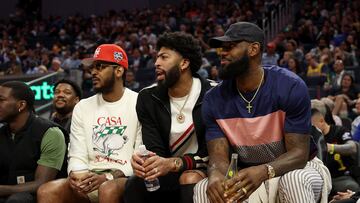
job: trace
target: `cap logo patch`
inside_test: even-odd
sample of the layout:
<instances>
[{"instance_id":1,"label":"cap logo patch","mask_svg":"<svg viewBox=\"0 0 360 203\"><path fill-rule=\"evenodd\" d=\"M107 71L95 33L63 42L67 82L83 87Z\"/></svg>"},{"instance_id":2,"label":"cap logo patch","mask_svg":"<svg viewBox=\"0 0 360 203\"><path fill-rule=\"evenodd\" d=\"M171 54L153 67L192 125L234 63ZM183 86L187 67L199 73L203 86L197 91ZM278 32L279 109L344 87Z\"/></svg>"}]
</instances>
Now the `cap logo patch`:
<instances>
[{"instance_id":1,"label":"cap logo patch","mask_svg":"<svg viewBox=\"0 0 360 203\"><path fill-rule=\"evenodd\" d=\"M117 61L121 61L123 58L123 54L120 52L114 52L114 60Z\"/></svg>"},{"instance_id":2,"label":"cap logo patch","mask_svg":"<svg viewBox=\"0 0 360 203\"><path fill-rule=\"evenodd\" d=\"M100 54L101 48L99 47L95 50L94 57L95 58Z\"/></svg>"}]
</instances>

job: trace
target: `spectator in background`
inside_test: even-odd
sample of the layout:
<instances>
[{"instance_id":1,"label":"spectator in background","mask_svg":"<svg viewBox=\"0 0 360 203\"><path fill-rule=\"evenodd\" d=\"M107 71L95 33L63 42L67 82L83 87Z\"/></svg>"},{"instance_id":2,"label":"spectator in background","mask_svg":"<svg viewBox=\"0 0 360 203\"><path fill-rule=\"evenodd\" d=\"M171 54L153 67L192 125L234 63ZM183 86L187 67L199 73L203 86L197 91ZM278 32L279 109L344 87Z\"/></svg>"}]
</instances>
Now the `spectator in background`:
<instances>
[{"instance_id":1,"label":"spectator in background","mask_svg":"<svg viewBox=\"0 0 360 203\"><path fill-rule=\"evenodd\" d=\"M141 67L143 58L142 57L140 50L138 48L134 48L132 53L130 57L129 58L129 62L130 70L133 70L135 74Z\"/></svg>"},{"instance_id":2,"label":"spectator in background","mask_svg":"<svg viewBox=\"0 0 360 203\"><path fill-rule=\"evenodd\" d=\"M353 120L351 128L351 132L354 136L356 130L358 127L360 123L360 97L358 100L357 98L355 105L355 109L354 109L357 115L357 117Z\"/></svg>"},{"instance_id":3,"label":"spectator in background","mask_svg":"<svg viewBox=\"0 0 360 203\"><path fill-rule=\"evenodd\" d=\"M346 41L342 41L344 42L341 42L340 46L339 46L340 48L343 52L344 58L345 56L344 60L346 60L349 67L350 66L357 66L358 64L357 58L356 57L354 53L351 48L350 44L346 43Z\"/></svg>"},{"instance_id":4,"label":"spectator in background","mask_svg":"<svg viewBox=\"0 0 360 203\"><path fill-rule=\"evenodd\" d=\"M287 50L285 51L289 51L292 52L294 57L300 62L302 62L304 57L304 55L301 49L299 49L297 43L294 39L291 39L287 41L285 49Z\"/></svg>"},{"instance_id":5,"label":"spectator in background","mask_svg":"<svg viewBox=\"0 0 360 203\"><path fill-rule=\"evenodd\" d=\"M219 80L219 72L216 66L212 66L210 69L209 79L212 80L216 81L217 83Z\"/></svg>"},{"instance_id":6,"label":"spectator in background","mask_svg":"<svg viewBox=\"0 0 360 203\"><path fill-rule=\"evenodd\" d=\"M15 81L11 81L0 84L0 122L5 123L0 129L0 202L36 202L35 194L39 186L51 180L55 179L62 166L66 149L64 138L65 131L62 132L60 128L54 123L35 115L34 110L34 94L28 85L22 82Z\"/></svg>"},{"instance_id":7,"label":"spectator in background","mask_svg":"<svg viewBox=\"0 0 360 203\"><path fill-rule=\"evenodd\" d=\"M329 170L332 178L332 193L334 194L337 192L344 192L348 189L355 191L360 190L359 184L351 175L350 171L352 162L351 161L351 155L356 154L357 150L356 145L352 138L351 133L346 131L346 130L343 126L330 125L326 122L324 116L320 111L316 109L312 109L312 116L311 118L312 124L321 130L327 143L328 155L327 159L325 163Z\"/></svg>"},{"instance_id":8,"label":"spectator in background","mask_svg":"<svg viewBox=\"0 0 360 203\"><path fill-rule=\"evenodd\" d=\"M323 115L326 122L330 125L334 125L336 124L329 107L323 101L316 99L312 99L311 102L311 108L315 108L316 109Z\"/></svg>"},{"instance_id":9,"label":"spectator in background","mask_svg":"<svg viewBox=\"0 0 360 203\"><path fill-rule=\"evenodd\" d=\"M149 26L148 25L145 29L144 37L145 36L146 36L148 43L152 45L153 46L155 46L157 40L157 36L153 33L151 27Z\"/></svg>"},{"instance_id":10,"label":"spectator in background","mask_svg":"<svg viewBox=\"0 0 360 203\"><path fill-rule=\"evenodd\" d=\"M320 61L321 56L324 49L329 48L331 50L333 50L333 47L329 47L329 43L327 39L323 36L320 36L317 40L317 46L314 48L310 50L311 55L317 60Z\"/></svg>"},{"instance_id":11,"label":"spectator in background","mask_svg":"<svg viewBox=\"0 0 360 203\"><path fill-rule=\"evenodd\" d=\"M329 96L327 96L335 102L335 106L333 110L333 114L338 115L341 117L346 117L350 116L349 113L358 98L359 91L354 84L354 81L352 76L348 73L344 73L342 78L340 87L336 88L332 88Z\"/></svg>"},{"instance_id":12,"label":"spectator in background","mask_svg":"<svg viewBox=\"0 0 360 203\"><path fill-rule=\"evenodd\" d=\"M71 122L72 112L75 106L80 100L82 96L82 91L81 89L74 81L66 79L62 79L58 81L57 81L54 86L54 91L53 106L55 111L51 114L50 120L51 120L63 127L69 134L70 132L70 126ZM67 136L66 140L68 143L69 139Z\"/></svg>"},{"instance_id":13,"label":"spectator in background","mask_svg":"<svg viewBox=\"0 0 360 203\"><path fill-rule=\"evenodd\" d=\"M327 68L323 63L319 63L315 57L314 57L312 53L307 53L305 56L306 61L307 65L307 71L306 76L309 77L322 76L326 77L327 75Z\"/></svg>"},{"instance_id":14,"label":"spectator in background","mask_svg":"<svg viewBox=\"0 0 360 203\"><path fill-rule=\"evenodd\" d=\"M79 68L80 64L81 64L81 60L79 58L79 51L74 51L74 52L70 54L72 55L66 58L62 64L62 67L65 69L75 69ZM69 54L70 52L71 51L66 51L67 54Z\"/></svg>"},{"instance_id":15,"label":"spectator in background","mask_svg":"<svg viewBox=\"0 0 360 203\"><path fill-rule=\"evenodd\" d=\"M266 51L262 56L262 64L265 65L278 65L279 55L280 54L276 53L276 44L273 42L269 42L266 46Z\"/></svg>"},{"instance_id":16,"label":"spectator in background","mask_svg":"<svg viewBox=\"0 0 360 203\"><path fill-rule=\"evenodd\" d=\"M324 103L329 109L329 111L332 116L335 123L332 123L327 120L326 120L328 124L334 124L340 126L342 126L342 122L341 118L337 115L333 114L333 110L335 106L335 105L334 101L327 97L324 97L319 100ZM324 112L319 111L322 113Z\"/></svg>"},{"instance_id":17,"label":"spectator in background","mask_svg":"<svg viewBox=\"0 0 360 203\"><path fill-rule=\"evenodd\" d=\"M140 83L135 80L135 76L133 71L132 70L128 70L126 73L125 86L130 89L136 92L139 92L140 90Z\"/></svg>"},{"instance_id":18,"label":"spectator in background","mask_svg":"<svg viewBox=\"0 0 360 203\"><path fill-rule=\"evenodd\" d=\"M360 191L354 192L350 190L345 191L347 192L337 192L337 193L330 202L331 203L359 203L359 201L358 201L360 197Z\"/></svg>"},{"instance_id":19,"label":"spectator in background","mask_svg":"<svg viewBox=\"0 0 360 203\"><path fill-rule=\"evenodd\" d=\"M8 75L12 73L15 69L20 69L16 71L16 72L20 72L18 71L21 70L21 65L20 60L16 54L16 52L14 51L10 51L5 55L4 64L0 65L2 66L0 71L0 75Z\"/></svg>"},{"instance_id":20,"label":"spectator in background","mask_svg":"<svg viewBox=\"0 0 360 203\"><path fill-rule=\"evenodd\" d=\"M51 65L49 69L47 70L50 72L56 72L60 73L64 72L64 70L61 66L61 62L58 58L54 58L51 63Z\"/></svg>"},{"instance_id":21,"label":"spectator in background","mask_svg":"<svg viewBox=\"0 0 360 203\"><path fill-rule=\"evenodd\" d=\"M281 58L279 62L279 66L283 67L284 68L288 68L288 61L291 57L295 57L293 56L293 52L289 51L285 51L282 58Z\"/></svg>"},{"instance_id":22,"label":"spectator in background","mask_svg":"<svg viewBox=\"0 0 360 203\"><path fill-rule=\"evenodd\" d=\"M70 134L70 127L72 115L73 110L76 104L80 101L82 94L80 87L74 82L70 80L66 79L61 79L55 83L53 93L54 91L53 106L54 111L50 117L50 120L58 124L68 133L65 137L65 142L68 150L68 145L70 141L68 134ZM66 178L68 174L67 173L67 159L66 159L58 176L58 178ZM67 152L66 155L67 158Z\"/></svg>"},{"instance_id":23,"label":"spectator in background","mask_svg":"<svg viewBox=\"0 0 360 203\"><path fill-rule=\"evenodd\" d=\"M294 57L290 57L288 60L288 69L292 72L296 74L301 77L304 77L304 73L302 71L298 60Z\"/></svg>"},{"instance_id":24,"label":"spectator in background","mask_svg":"<svg viewBox=\"0 0 360 203\"><path fill-rule=\"evenodd\" d=\"M333 70L335 74L331 79L330 86L330 88L339 89L341 85L341 81L345 72L344 67L343 61L340 59L336 59L334 64L333 66Z\"/></svg>"},{"instance_id":25,"label":"spectator in background","mask_svg":"<svg viewBox=\"0 0 360 203\"><path fill-rule=\"evenodd\" d=\"M341 59L343 62L345 67L350 67L355 66L353 65L357 63L351 54L345 51L340 47L336 47L334 50L334 58L337 59Z\"/></svg>"}]
</instances>

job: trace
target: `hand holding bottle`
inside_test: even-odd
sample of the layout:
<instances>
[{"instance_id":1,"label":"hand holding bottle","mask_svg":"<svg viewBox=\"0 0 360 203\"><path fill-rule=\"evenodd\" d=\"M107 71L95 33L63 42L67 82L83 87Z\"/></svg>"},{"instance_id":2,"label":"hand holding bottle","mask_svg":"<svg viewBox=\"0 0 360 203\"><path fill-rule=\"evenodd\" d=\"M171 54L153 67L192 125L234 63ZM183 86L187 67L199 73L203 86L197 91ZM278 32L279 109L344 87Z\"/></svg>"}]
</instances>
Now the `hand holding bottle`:
<instances>
[{"instance_id":1,"label":"hand holding bottle","mask_svg":"<svg viewBox=\"0 0 360 203\"><path fill-rule=\"evenodd\" d=\"M144 169L143 165L145 161L144 157L142 157L139 151L136 151L132 156L131 161L131 165L133 169L135 175L141 178L145 178L145 167ZM157 155L154 152L148 151L148 157L151 157Z\"/></svg>"},{"instance_id":2,"label":"hand holding bottle","mask_svg":"<svg viewBox=\"0 0 360 203\"><path fill-rule=\"evenodd\" d=\"M147 190L150 192L158 190L160 188L160 184L158 178L154 178L150 179L146 177L146 164L145 165L146 160L150 157L150 151L147 150L145 146L146 145L140 145L139 148L139 154L142 160L143 160L144 170L145 175L143 175L147 178L145 178L144 182Z\"/></svg>"},{"instance_id":3,"label":"hand holding bottle","mask_svg":"<svg viewBox=\"0 0 360 203\"><path fill-rule=\"evenodd\" d=\"M269 178L268 174L267 173L267 167L264 165L260 165L251 167L239 170L237 175L230 179L225 181L224 185L225 189L225 191L224 195L228 201L226 202L230 202L239 201L241 202L247 199L261 184L263 182Z\"/></svg>"}]
</instances>

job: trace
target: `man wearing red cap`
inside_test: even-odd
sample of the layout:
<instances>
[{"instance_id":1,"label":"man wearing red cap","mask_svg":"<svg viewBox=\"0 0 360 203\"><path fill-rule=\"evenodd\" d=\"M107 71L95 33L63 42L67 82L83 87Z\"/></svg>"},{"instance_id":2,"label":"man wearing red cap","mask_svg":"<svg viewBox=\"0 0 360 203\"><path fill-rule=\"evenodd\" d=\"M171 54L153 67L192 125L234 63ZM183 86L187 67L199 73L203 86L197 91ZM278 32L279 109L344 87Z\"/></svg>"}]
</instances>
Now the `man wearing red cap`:
<instances>
[{"instance_id":1,"label":"man wearing red cap","mask_svg":"<svg viewBox=\"0 0 360 203\"><path fill-rule=\"evenodd\" d=\"M116 201L120 198L126 181L126 177L132 175L133 172L130 163L131 156L134 150L141 141L141 131L135 109L137 97L136 93L124 87L124 81L125 73L128 67L128 62L127 55L121 47L113 44L103 44L96 48L93 58L84 59L82 63L90 68L92 76L93 88L97 94L89 98L80 101L74 108L71 126L68 166L69 177L66 179L62 179L54 181L42 186L38 191L38 202L102 202L107 202Z\"/></svg>"}]
</instances>

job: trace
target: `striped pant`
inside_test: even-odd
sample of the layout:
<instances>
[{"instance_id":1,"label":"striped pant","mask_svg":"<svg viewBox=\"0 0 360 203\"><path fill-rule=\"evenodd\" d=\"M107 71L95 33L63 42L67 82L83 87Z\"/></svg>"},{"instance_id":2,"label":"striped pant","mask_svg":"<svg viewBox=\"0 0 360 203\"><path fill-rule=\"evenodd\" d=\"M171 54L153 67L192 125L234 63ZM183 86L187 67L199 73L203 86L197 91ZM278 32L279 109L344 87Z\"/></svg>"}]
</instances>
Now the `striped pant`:
<instances>
[{"instance_id":1,"label":"striped pant","mask_svg":"<svg viewBox=\"0 0 360 203\"><path fill-rule=\"evenodd\" d=\"M281 203L314 203L319 202L322 192L324 181L318 170L319 167L310 160L303 169L294 170L287 173L280 177L278 185L278 191L279 199ZM194 203L209 203L206 193L208 182L207 178L201 181L195 186L193 200L194 198Z\"/></svg>"}]
</instances>

